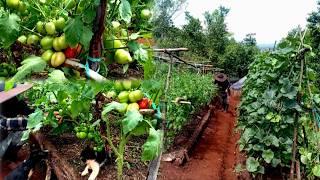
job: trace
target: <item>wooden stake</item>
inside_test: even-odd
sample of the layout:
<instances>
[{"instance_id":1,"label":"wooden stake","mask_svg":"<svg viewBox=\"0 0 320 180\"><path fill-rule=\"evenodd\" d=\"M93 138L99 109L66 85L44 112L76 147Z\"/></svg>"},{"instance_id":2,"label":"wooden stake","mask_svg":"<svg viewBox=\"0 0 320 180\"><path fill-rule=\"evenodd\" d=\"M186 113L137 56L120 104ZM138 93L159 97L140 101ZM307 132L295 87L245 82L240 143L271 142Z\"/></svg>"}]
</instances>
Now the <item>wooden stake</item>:
<instances>
[{"instance_id":1,"label":"wooden stake","mask_svg":"<svg viewBox=\"0 0 320 180\"><path fill-rule=\"evenodd\" d=\"M97 8L96 15L93 26L93 34L94 34L91 40L90 45L89 52L89 56L93 58L99 58L101 57L103 45L102 44L102 37L105 27L104 25L105 21L105 16L107 8L106 9L107 1L108 0L100 0L100 3L98 7ZM89 66L92 70L97 71L99 63L100 62L93 62L89 61Z\"/></svg>"}]
</instances>

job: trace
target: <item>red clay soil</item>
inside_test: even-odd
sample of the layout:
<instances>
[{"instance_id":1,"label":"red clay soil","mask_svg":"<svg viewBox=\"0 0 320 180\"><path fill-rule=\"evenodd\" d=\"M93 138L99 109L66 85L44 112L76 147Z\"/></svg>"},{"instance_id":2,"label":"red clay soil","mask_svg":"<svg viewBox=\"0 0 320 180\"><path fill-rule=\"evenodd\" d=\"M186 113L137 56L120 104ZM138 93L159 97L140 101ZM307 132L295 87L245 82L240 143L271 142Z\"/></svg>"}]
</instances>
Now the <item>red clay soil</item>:
<instances>
[{"instance_id":1,"label":"red clay soil","mask_svg":"<svg viewBox=\"0 0 320 180\"><path fill-rule=\"evenodd\" d=\"M235 166L243 159L238 151L237 142L239 135L234 132L236 117L233 116L235 108L239 102L239 97L230 97L230 109L232 112L227 113L215 110L215 114L209 121L207 126L190 156L190 161L183 166L179 167L169 162L161 162L160 179L165 180L227 180L246 179L250 179L248 175L243 175L239 176L234 171Z\"/></svg>"}]
</instances>

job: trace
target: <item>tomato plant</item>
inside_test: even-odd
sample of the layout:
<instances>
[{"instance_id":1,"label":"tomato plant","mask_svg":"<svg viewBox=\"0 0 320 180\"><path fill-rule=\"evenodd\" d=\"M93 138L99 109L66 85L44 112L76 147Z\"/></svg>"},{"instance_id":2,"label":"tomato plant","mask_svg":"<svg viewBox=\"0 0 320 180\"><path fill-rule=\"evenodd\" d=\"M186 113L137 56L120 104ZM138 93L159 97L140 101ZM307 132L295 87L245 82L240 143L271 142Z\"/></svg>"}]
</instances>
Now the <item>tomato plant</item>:
<instances>
[{"instance_id":1,"label":"tomato plant","mask_svg":"<svg viewBox=\"0 0 320 180\"><path fill-rule=\"evenodd\" d=\"M182 68L173 68L172 75L170 83L170 88L168 94L168 102L167 125L168 131L167 135L169 138L174 136L182 129L184 125L189 122L190 114L191 114L200 110L202 106L211 102L211 97L214 97L217 91L216 86L212 82L212 74L199 74L191 70L187 70ZM155 96L150 98L154 103L159 104L159 97L163 97L163 88L165 83L166 77L164 76L168 71L168 64L163 64L157 63L156 66L157 68L154 75L150 79L150 81L145 81L142 85L142 89L146 89L147 92ZM182 97L191 102L191 105L177 105L171 102L175 100L178 97ZM156 92L160 90L160 93Z\"/></svg>"}]
</instances>

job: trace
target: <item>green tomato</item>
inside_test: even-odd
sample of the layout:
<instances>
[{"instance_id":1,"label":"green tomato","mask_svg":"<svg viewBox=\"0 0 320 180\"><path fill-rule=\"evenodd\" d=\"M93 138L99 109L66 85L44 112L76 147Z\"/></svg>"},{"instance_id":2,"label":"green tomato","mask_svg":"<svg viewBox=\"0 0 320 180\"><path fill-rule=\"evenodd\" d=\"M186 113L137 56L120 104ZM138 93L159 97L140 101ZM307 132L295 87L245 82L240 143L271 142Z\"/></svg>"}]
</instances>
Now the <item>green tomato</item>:
<instances>
[{"instance_id":1,"label":"green tomato","mask_svg":"<svg viewBox=\"0 0 320 180\"><path fill-rule=\"evenodd\" d=\"M120 113L125 113L127 109L128 105L127 103L121 103L121 106L115 109Z\"/></svg>"},{"instance_id":2,"label":"green tomato","mask_svg":"<svg viewBox=\"0 0 320 180\"><path fill-rule=\"evenodd\" d=\"M76 135L79 139L83 139L87 137L87 133L85 132L80 132L76 133Z\"/></svg>"},{"instance_id":3,"label":"green tomato","mask_svg":"<svg viewBox=\"0 0 320 180\"><path fill-rule=\"evenodd\" d=\"M27 37L25 35L21 35L23 36L20 36L17 40L23 44L25 44L27 41Z\"/></svg>"},{"instance_id":4,"label":"green tomato","mask_svg":"<svg viewBox=\"0 0 320 180\"><path fill-rule=\"evenodd\" d=\"M94 134L90 132L87 134L88 139L93 139L94 138Z\"/></svg>"},{"instance_id":5,"label":"green tomato","mask_svg":"<svg viewBox=\"0 0 320 180\"><path fill-rule=\"evenodd\" d=\"M49 49L50 50L47 50L43 53L41 57L43 57L41 58L47 62L51 60L52 56L54 53L53 51Z\"/></svg>"},{"instance_id":6,"label":"green tomato","mask_svg":"<svg viewBox=\"0 0 320 180\"><path fill-rule=\"evenodd\" d=\"M56 31L55 24L53 22L49 22L45 24L45 29L47 33L47 34L51 35L55 34L55 29Z\"/></svg>"},{"instance_id":7,"label":"green tomato","mask_svg":"<svg viewBox=\"0 0 320 180\"><path fill-rule=\"evenodd\" d=\"M139 88L139 87L141 84L141 80L134 78L131 79L132 84L132 88Z\"/></svg>"},{"instance_id":8,"label":"green tomato","mask_svg":"<svg viewBox=\"0 0 320 180\"><path fill-rule=\"evenodd\" d=\"M23 2L19 2L18 11L21 13L25 13L27 9L27 7L25 3Z\"/></svg>"},{"instance_id":9,"label":"green tomato","mask_svg":"<svg viewBox=\"0 0 320 180\"><path fill-rule=\"evenodd\" d=\"M58 19L54 21L54 22L56 29L61 30L63 30L65 26L66 21L65 20L63 17L59 17Z\"/></svg>"},{"instance_id":10,"label":"green tomato","mask_svg":"<svg viewBox=\"0 0 320 180\"><path fill-rule=\"evenodd\" d=\"M124 103L128 102L129 98L129 92L125 91L123 91L119 93L118 98L120 103Z\"/></svg>"},{"instance_id":11,"label":"green tomato","mask_svg":"<svg viewBox=\"0 0 320 180\"><path fill-rule=\"evenodd\" d=\"M45 50L51 49L53 45L53 38L48 36L47 36L43 38L42 38L40 42L41 47Z\"/></svg>"},{"instance_id":12,"label":"green tomato","mask_svg":"<svg viewBox=\"0 0 320 180\"><path fill-rule=\"evenodd\" d=\"M8 7L13 8L18 8L20 0L6 0L6 3Z\"/></svg>"},{"instance_id":13,"label":"green tomato","mask_svg":"<svg viewBox=\"0 0 320 180\"><path fill-rule=\"evenodd\" d=\"M57 52L53 54L51 58L51 64L53 67L57 67L61 65L65 62L66 58L63 52Z\"/></svg>"},{"instance_id":14,"label":"green tomato","mask_svg":"<svg viewBox=\"0 0 320 180\"><path fill-rule=\"evenodd\" d=\"M66 48L67 48L67 44L65 40L65 36L63 35L64 36L54 38L53 43L53 47L56 51L60 51Z\"/></svg>"},{"instance_id":15,"label":"green tomato","mask_svg":"<svg viewBox=\"0 0 320 180\"><path fill-rule=\"evenodd\" d=\"M100 152L104 149L102 148L104 147L101 146L97 147L96 151L99 152Z\"/></svg>"},{"instance_id":16,"label":"green tomato","mask_svg":"<svg viewBox=\"0 0 320 180\"><path fill-rule=\"evenodd\" d=\"M108 97L106 98L110 98L115 99L113 98L117 97L117 93L114 91L108 91L106 96Z\"/></svg>"},{"instance_id":17,"label":"green tomato","mask_svg":"<svg viewBox=\"0 0 320 180\"><path fill-rule=\"evenodd\" d=\"M130 90L132 88L132 84L131 80L125 80L123 81L122 82L122 86L123 86L125 90Z\"/></svg>"},{"instance_id":18,"label":"green tomato","mask_svg":"<svg viewBox=\"0 0 320 180\"><path fill-rule=\"evenodd\" d=\"M117 80L117 82L116 80L114 86L115 90L119 92L123 90L123 87L121 81Z\"/></svg>"},{"instance_id":19,"label":"green tomato","mask_svg":"<svg viewBox=\"0 0 320 180\"><path fill-rule=\"evenodd\" d=\"M57 51L61 51L62 50L59 44L59 40L58 42L59 38L60 37L56 37L55 39L54 37L53 44L53 48Z\"/></svg>"},{"instance_id":20,"label":"green tomato","mask_svg":"<svg viewBox=\"0 0 320 180\"><path fill-rule=\"evenodd\" d=\"M152 15L150 10L148 9L144 9L142 10L140 15L142 19L150 19Z\"/></svg>"},{"instance_id":21,"label":"green tomato","mask_svg":"<svg viewBox=\"0 0 320 180\"><path fill-rule=\"evenodd\" d=\"M80 130L80 128L78 126L74 128L74 131L79 132Z\"/></svg>"},{"instance_id":22,"label":"green tomato","mask_svg":"<svg viewBox=\"0 0 320 180\"><path fill-rule=\"evenodd\" d=\"M143 94L141 90L136 90L131 92L130 91L129 98L130 102L136 102L142 99L144 95Z\"/></svg>"},{"instance_id":23,"label":"green tomato","mask_svg":"<svg viewBox=\"0 0 320 180\"><path fill-rule=\"evenodd\" d=\"M130 103L127 107L127 113L128 111L139 110L139 105L136 103Z\"/></svg>"},{"instance_id":24,"label":"green tomato","mask_svg":"<svg viewBox=\"0 0 320 180\"><path fill-rule=\"evenodd\" d=\"M63 35L58 38L58 43L61 48L62 49L66 49L68 46L66 42L65 35Z\"/></svg>"},{"instance_id":25,"label":"green tomato","mask_svg":"<svg viewBox=\"0 0 320 180\"><path fill-rule=\"evenodd\" d=\"M44 27L44 23L42 21L38 21L36 25L36 30L40 33L44 34L45 32Z\"/></svg>"},{"instance_id":26,"label":"green tomato","mask_svg":"<svg viewBox=\"0 0 320 180\"><path fill-rule=\"evenodd\" d=\"M129 52L123 49L118 49L115 53L115 57L114 57L116 62L119 64L127 64L133 61L133 60Z\"/></svg>"},{"instance_id":27,"label":"green tomato","mask_svg":"<svg viewBox=\"0 0 320 180\"><path fill-rule=\"evenodd\" d=\"M75 7L76 5L76 1L74 0L65 0L64 3L64 4L66 8L67 9L71 9Z\"/></svg>"},{"instance_id":28,"label":"green tomato","mask_svg":"<svg viewBox=\"0 0 320 180\"><path fill-rule=\"evenodd\" d=\"M115 49L119 48L124 47L124 46L120 40L114 40L112 39L108 40L110 39L105 39L104 43L104 47L107 49Z\"/></svg>"},{"instance_id":29,"label":"green tomato","mask_svg":"<svg viewBox=\"0 0 320 180\"><path fill-rule=\"evenodd\" d=\"M39 39L40 38L36 35L29 35L27 39L27 44L30 45L36 45L38 43Z\"/></svg>"}]
</instances>

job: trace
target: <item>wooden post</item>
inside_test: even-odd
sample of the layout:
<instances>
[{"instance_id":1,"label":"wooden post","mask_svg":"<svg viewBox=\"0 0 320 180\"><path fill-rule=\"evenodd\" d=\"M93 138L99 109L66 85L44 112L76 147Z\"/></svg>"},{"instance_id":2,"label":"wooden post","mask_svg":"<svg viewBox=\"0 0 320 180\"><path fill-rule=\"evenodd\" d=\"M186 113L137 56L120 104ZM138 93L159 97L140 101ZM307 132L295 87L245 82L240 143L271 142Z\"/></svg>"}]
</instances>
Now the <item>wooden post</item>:
<instances>
[{"instance_id":1,"label":"wooden post","mask_svg":"<svg viewBox=\"0 0 320 180\"><path fill-rule=\"evenodd\" d=\"M164 101L162 101L163 105L162 110L162 129L164 133L163 134L163 144L166 144L166 123L167 105L167 94L169 89L171 76L172 69L173 63L173 59L171 55L171 53L169 53L170 57L170 62L168 70L166 82L165 86L164 97ZM149 168L148 171L148 175L147 180L157 180L158 170L159 172L160 163L162 155L163 150L161 148L159 156L150 162Z\"/></svg>"},{"instance_id":2,"label":"wooden post","mask_svg":"<svg viewBox=\"0 0 320 180\"><path fill-rule=\"evenodd\" d=\"M104 28L106 10L107 0L100 0L100 3L97 9L96 14L96 15L93 26L93 36L90 43L89 53L89 57L95 58L99 58L101 57L103 44L102 43L102 37L105 27ZM92 70L96 71L97 70L99 66L99 62L93 62L89 61L89 66Z\"/></svg>"}]
</instances>

